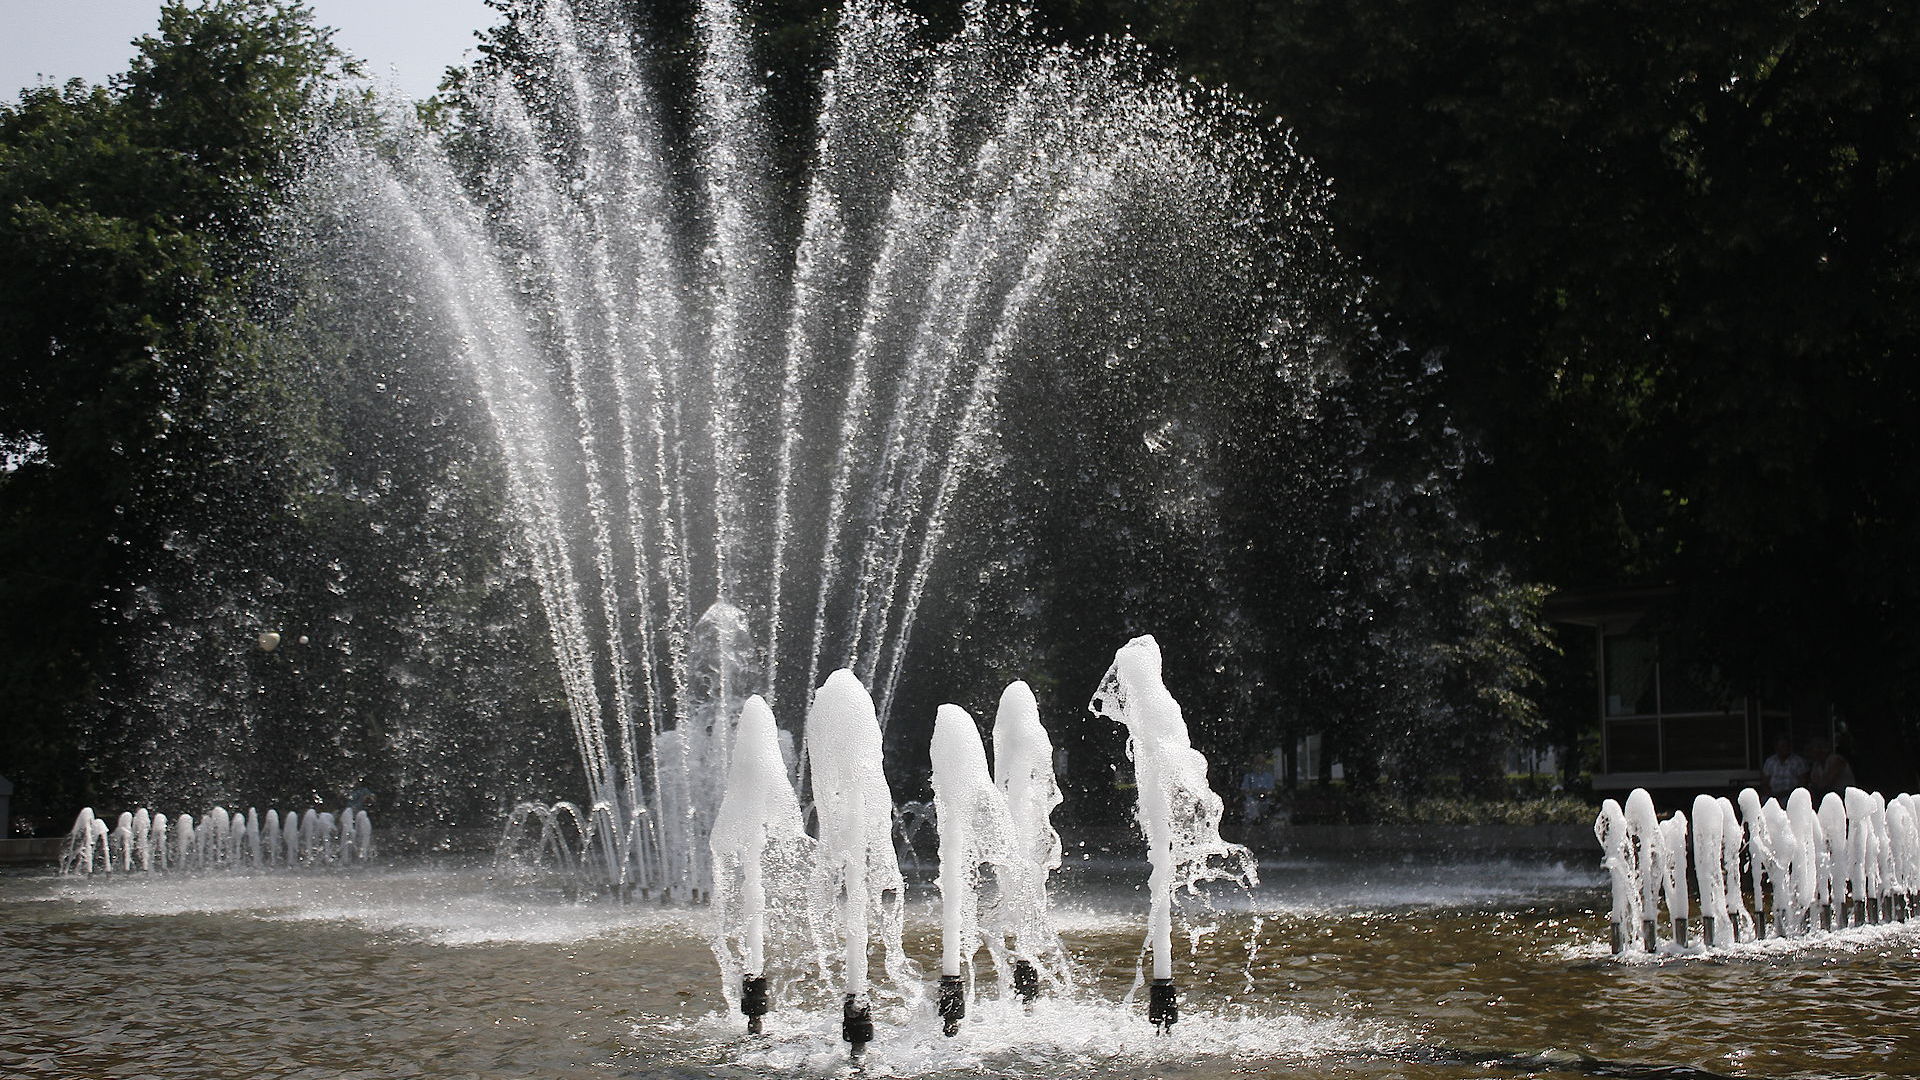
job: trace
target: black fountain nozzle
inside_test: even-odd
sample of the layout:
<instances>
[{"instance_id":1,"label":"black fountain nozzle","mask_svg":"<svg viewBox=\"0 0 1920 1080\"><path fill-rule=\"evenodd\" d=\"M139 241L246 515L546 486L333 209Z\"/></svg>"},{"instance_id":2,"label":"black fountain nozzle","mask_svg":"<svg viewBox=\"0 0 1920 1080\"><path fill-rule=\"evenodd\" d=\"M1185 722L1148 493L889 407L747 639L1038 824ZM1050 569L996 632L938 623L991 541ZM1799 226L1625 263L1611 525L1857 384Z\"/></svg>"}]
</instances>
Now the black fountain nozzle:
<instances>
[{"instance_id":1,"label":"black fountain nozzle","mask_svg":"<svg viewBox=\"0 0 1920 1080\"><path fill-rule=\"evenodd\" d=\"M743 977L740 1011L747 1017L748 1033L757 1035L762 1033L762 1017L770 1011L770 1003L768 979L763 975L747 975Z\"/></svg>"},{"instance_id":2,"label":"black fountain nozzle","mask_svg":"<svg viewBox=\"0 0 1920 1080\"><path fill-rule=\"evenodd\" d=\"M1169 1033L1171 1028L1178 1021L1178 1006L1177 991L1172 978L1155 978L1149 988L1148 1019L1163 1034Z\"/></svg>"},{"instance_id":3,"label":"black fountain nozzle","mask_svg":"<svg viewBox=\"0 0 1920 1080\"><path fill-rule=\"evenodd\" d=\"M1038 997L1040 985L1037 968L1029 959L1021 958L1015 962L1012 978L1013 989L1023 1004L1031 1006Z\"/></svg>"},{"instance_id":4,"label":"black fountain nozzle","mask_svg":"<svg viewBox=\"0 0 1920 1080\"><path fill-rule=\"evenodd\" d=\"M961 1021L966 1014L965 993L961 975L941 975L937 999L937 1011L943 1022L943 1033L950 1038L958 1033Z\"/></svg>"},{"instance_id":5,"label":"black fountain nozzle","mask_svg":"<svg viewBox=\"0 0 1920 1080\"><path fill-rule=\"evenodd\" d=\"M844 998L842 1032L844 1041L850 1044L852 1057L859 1058L863 1053L866 1045L872 1041L874 1031L870 1004L865 996L848 993Z\"/></svg>"}]
</instances>

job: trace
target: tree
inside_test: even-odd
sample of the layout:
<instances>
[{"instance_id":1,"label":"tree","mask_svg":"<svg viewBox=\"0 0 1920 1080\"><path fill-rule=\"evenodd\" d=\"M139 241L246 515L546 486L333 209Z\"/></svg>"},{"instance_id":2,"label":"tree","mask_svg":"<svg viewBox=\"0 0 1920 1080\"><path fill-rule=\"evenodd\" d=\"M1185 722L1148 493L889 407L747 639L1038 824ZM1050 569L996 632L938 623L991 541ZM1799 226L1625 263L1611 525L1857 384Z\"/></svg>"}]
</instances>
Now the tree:
<instances>
[{"instance_id":1,"label":"tree","mask_svg":"<svg viewBox=\"0 0 1920 1080\"><path fill-rule=\"evenodd\" d=\"M139 567L163 547L179 516L177 480L208 463L215 419L246 424L226 411L246 402L226 394L257 358L243 347L236 259L319 90L345 59L299 4L233 0L197 7L175 2L162 9L160 35L140 38L130 72L110 87L37 88L0 112L0 353L0 439L29 451L0 482L0 551L8 568L0 583L9 617L0 631L0 680L19 707L19 767L35 779L21 805L31 813L71 801L95 773L75 734L94 705L118 641L109 612ZM211 484L242 503L259 488L242 478L240 485Z\"/></svg>"},{"instance_id":2,"label":"tree","mask_svg":"<svg viewBox=\"0 0 1920 1080\"><path fill-rule=\"evenodd\" d=\"M1329 216L1371 280L1393 336L1446 353L1446 400L1489 461L1468 476L1469 502L1523 576L1562 588L1666 580L1686 587L1665 621L1737 689L1837 705L1894 784L1910 783L1899 731L1911 731L1919 650L1903 612L1920 598L1911 558L1920 461L1902 445L1920 417L1914 317L1920 84L1906 60L1920 41L1920 16L1902 4L1614 4L1561 0L1518 7L1409 0L1204 0L1196 4L1064 3L1046 9L1073 32L1133 30L1201 78L1246 92L1288 122L1337 187Z\"/></svg>"},{"instance_id":3,"label":"tree","mask_svg":"<svg viewBox=\"0 0 1920 1080\"><path fill-rule=\"evenodd\" d=\"M18 807L45 828L93 797L262 801L331 798L361 782L392 796L423 757L450 761L443 773L460 779L537 772L554 724L551 670L525 666L522 634L541 632L507 559L485 458L457 436L437 442L406 491L374 490L379 471L420 447L367 448L367 430L435 430L418 412L397 421L383 385L341 372L351 348L320 349L263 321L263 307L286 303L268 288L268 248L286 243L274 219L320 111L353 112L363 92L339 80L354 68L303 4L283 0L166 4L156 34L139 39L131 69L108 86L32 89L0 114L0 438L14 466L0 476L0 685L10 701L8 770L23 783ZM414 816L460 814L465 802L413 782ZM473 713L513 710L525 728L459 723ZM359 619L350 649L318 629L340 618ZM254 647L261 631L286 627L285 652ZM497 759L503 739L533 748L518 765ZM418 525L387 533L386 514ZM420 391L408 400L439 408L441 399ZM448 539L450 515L470 513Z\"/></svg>"}]
</instances>

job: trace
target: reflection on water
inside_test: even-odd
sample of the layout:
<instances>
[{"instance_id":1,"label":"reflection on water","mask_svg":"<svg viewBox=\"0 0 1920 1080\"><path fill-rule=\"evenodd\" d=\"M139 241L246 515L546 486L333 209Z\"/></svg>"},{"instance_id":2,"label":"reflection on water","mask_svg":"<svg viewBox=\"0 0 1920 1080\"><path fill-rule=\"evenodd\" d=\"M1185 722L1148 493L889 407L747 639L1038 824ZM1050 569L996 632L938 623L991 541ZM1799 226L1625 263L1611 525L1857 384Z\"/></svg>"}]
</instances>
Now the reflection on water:
<instances>
[{"instance_id":1,"label":"reflection on water","mask_svg":"<svg viewBox=\"0 0 1920 1080\"><path fill-rule=\"evenodd\" d=\"M867 1072L874 1075L1413 1077L1604 1076L1876 1077L1920 1074L1920 928L1887 928L1850 943L1655 964L1619 964L1604 958L1604 899L1598 871L1543 863L1267 862L1258 892L1227 897L1182 970L1188 1002L1172 1039L1156 1039L1127 995L1142 934L1136 866L1091 856L1065 874L1062 923L1092 991L1086 1001L1048 1003L1031 1013L982 1003L959 1038L940 1039L932 1015L884 1007ZM77 882L36 875L0 876L0 1077L224 1078L738 1076L842 1071L834 1017L791 1013L770 1018L768 1039L747 1040L736 1017L720 1016L701 910L566 902L533 893L492 891L479 871L416 869L346 875ZM932 890L917 888L910 948L930 958L937 929Z\"/></svg>"}]
</instances>

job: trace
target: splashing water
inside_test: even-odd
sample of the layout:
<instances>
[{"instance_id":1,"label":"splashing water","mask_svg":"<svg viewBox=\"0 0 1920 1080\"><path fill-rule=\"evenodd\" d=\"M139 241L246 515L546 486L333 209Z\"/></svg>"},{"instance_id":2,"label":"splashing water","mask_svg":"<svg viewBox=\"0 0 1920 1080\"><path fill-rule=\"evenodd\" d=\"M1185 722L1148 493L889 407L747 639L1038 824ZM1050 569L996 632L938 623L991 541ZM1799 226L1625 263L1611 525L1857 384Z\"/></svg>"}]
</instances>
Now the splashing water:
<instances>
[{"instance_id":1,"label":"splashing water","mask_svg":"<svg viewBox=\"0 0 1920 1080\"><path fill-rule=\"evenodd\" d=\"M184 813L173 819L145 808L119 814L112 828L89 807L80 810L64 844L59 864L62 875L119 874L214 870L245 871L346 866L365 862L373 856L373 827L367 811L351 805L336 813L309 809L303 814L249 808L243 816L215 805L198 820Z\"/></svg>"},{"instance_id":2,"label":"splashing water","mask_svg":"<svg viewBox=\"0 0 1920 1080\"><path fill-rule=\"evenodd\" d=\"M994 780L1006 800L1012 833L1009 856L1000 885L996 940L989 943L999 951L1032 965L1041 981L1057 991L1072 988L1072 972L1053 917L1048 878L1062 862L1062 842L1050 818L1063 799L1054 769L1052 742L1040 720L1038 706L1028 684L1018 680L1007 687L1000 700L993 730Z\"/></svg>"},{"instance_id":3,"label":"splashing water","mask_svg":"<svg viewBox=\"0 0 1920 1080\"><path fill-rule=\"evenodd\" d=\"M1193 748L1180 707L1163 683L1161 650L1152 636L1141 636L1119 650L1088 709L1126 726L1140 795L1136 815L1148 845L1152 904L1148 932L1154 981L1168 987L1173 976L1172 926L1174 894L1181 889L1194 894L1201 882L1217 879L1234 880L1251 889L1257 882L1257 867L1252 853L1243 846L1224 841L1218 832L1224 804L1207 783L1207 759Z\"/></svg>"},{"instance_id":4,"label":"splashing water","mask_svg":"<svg viewBox=\"0 0 1920 1080\"><path fill-rule=\"evenodd\" d=\"M839 918L838 935L844 944L842 978L847 998L864 1004L870 992L869 954L876 937L881 948L890 991L909 1001L920 998L919 976L902 945L905 911L905 888L893 842L893 801L881 764L880 733L871 696L851 671L842 669L830 675L817 694L807 723L816 736L810 744L818 835L826 869L823 899L835 904Z\"/></svg>"},{"instance_id":5,"label":"splashing water","mask_svg":"<svg viewBox=\"0 0 1920 1080\"><path fill-rule=\"evenodd\" d=\"M807 836L800 806L781 766L772 712L757 695L747 701L712 843L716 876L713 948L728 1003L747 1016L749 1032L758 1035L776 1003L818 1013L819 994L776 993L765 979L779 971L795 984L823 974L816 986L842 989L843 1036L859 1059L881 1026L900 1036L923 1010L926 994L902 943L906 886L896 859L892 795L880 766L880 738L872 700L853 672L842 668L819 689L809 721L819 840ZM995 733L1000 783L990 769L979 729L967 711L950 703L939 708L928 749L939 836L939 991L935 1001L943 1036L959 1036L963 1020L989 1005L999 1019L1040 1008L1045 988L1047 1009L1080 1007L1048 898L1048 876L1059 861L1059 839L1049 817L1060 799L1050 760L1050 744L1026 685L1016 682L1003 696ZM1154 950L1156 1000L1171 996L1173 889L1192 891L1208 879L1231 878L1250 891L1256 883L1252 854L1218 836L1222 801L1207 786L1205 759L1188 745L1178 706L1160 683L1157 645L1143 637L1122 650L1102 687L1101 705L1127 724L1141 768L1140 822L1150 841L1153 898L1149 938ZM977 962L983 946L992 958L1000 993L990 998L977 990ZM885 960L885 984L879 997L869 969L876 938ZM1193 953L1218 924L1188 926ZM1245 947L1248 978L1259 946L1252 938ZM769 932L783 929L786 945L768 948ZM1151 1007L1148 1016L1165 1027L1174 1017ZM1018 792L1018 812L1009 809L1008 790ZM776 1035L791 1019L775 1018ZM1252 920L1256 940L1264 920Z\"/></svg>"},{"instance_id":6,"label":"splashing water","mask_svg":"<svg viewBox=\"0 0 1920 1080\"><path fill-rule=\"evenodd\" d=\"M1042 45L1015 16L973 7L953 39L926 45L912 16L874 0L847 3L822 89L810 165L794 195L776 170L775 134L751 41L731 0L699 3L686 113L674 111L657 69L666 63L611 0L555 0L517 13L511 43L474 69L451 121L432 131L404 113L372 134L340 133L310 167L285 259L301 263L377 347L447 357L471 382L503 451L507 491L537 580L587 781L602 876L616 886L697 895L711 885L707 851L738 701L756 691L797 719L824 671L845 667L875 689L879 725L890 715L916 622L963 488L989 464L998 397L1017 391L1017 366L1051 354L1086 282L1222 268L1220 293L1246 287L1252 311L1271 257L1262 222L1310 216L1311 195L1266 207L1267 149L1197 93L1115 55ZM1181 304L1110 313L1137 340L1211 340ZM1253 331L1259 348L1313 336L1305 315ZM792 779L804 793L813 758L799 728ZM701 641L732 657L723 671L700 667Z\"/></svg>"},{"instance_id":7,"label":"splashing water","mask_svg":"<svg viewBox=\"0 0 1920 1080\"><path fill-rule=\"evenodd\" d=\"M963 709L947 703L938 710L930 752L940 840L940 887L942 907L942 977L965 978L970 996L978 950L983 943L980 901L983 869L988 869L998 881L1007 878L1013 829L1005 795L994 783L974 718Z\"/></svg>"},{"instance_id":8,"label":"splashing water","mask_svg":"<svg viewBox=\"0 0 1920 1080\"><path fill-rule=\"evenodd\" d=\"M805 832L802 812L782 758L774 716L765 701L756 694L743 705L725 792L712 833L714 950L721 967L723 992L732 1008L739 1008L741 987L745 978L780 978L779 985L767 988L771 1000L792 1000L795 985L828 967L820 915L821 846Z\"/></svg>"},{"instance_id":9,"label":"splashing water","mask_svg":"<svg viewBox=\"0 0 1920 1080\"><path fill-rule=\"evenodd\" d=\"M1613 955L1631 957L1740 950L1771 937L1787 942L1853 932L1885 922L1907 922L1920 914L1920 835L1911 794L1888 798L1856 788L1826 796L1818 813L1806 788L1793 790L1785 808L1748 787L1738 795L1739 813L1727 798L1700 794L1693 802L1691 823L1680 811L1659 822L1648 791L1633 790L1624 811L1613 799L1605 800L1594 826L1612 886ZM1703 934L1698 946L1687 939L1688 881L1696 881ZM1658 941L1655 901L1664 899L1674 931L1670 944ZM1742 865L1743 849L1750 869L1752 909L1747 908ZM1766 918L1770 881L1773 919Z\"/></svg>"}]
</instances>

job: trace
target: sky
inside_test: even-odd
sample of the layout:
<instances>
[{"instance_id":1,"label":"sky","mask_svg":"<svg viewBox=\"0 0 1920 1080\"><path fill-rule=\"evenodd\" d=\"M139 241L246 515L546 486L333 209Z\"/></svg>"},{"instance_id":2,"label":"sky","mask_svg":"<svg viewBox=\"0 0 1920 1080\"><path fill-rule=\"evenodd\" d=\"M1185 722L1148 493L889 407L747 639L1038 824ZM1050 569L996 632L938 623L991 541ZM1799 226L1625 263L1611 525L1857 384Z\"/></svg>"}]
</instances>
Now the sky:
<instances>
[{"instance_id":1,"label":"sky","mask_svg":"<svg viewBox=\"0 0 1920 1080\"><path fill-rule=\"evenodd\" d=\"M0 100L13 101L22 88L80 77L96 83L124 70L133 53L132 40L157 28L161 0L0 0ZM458 63L474 43L473 31L494 22L497 15L480 0L307 0L319 23L336 28L335 43L366 62L366 73L412 97L423 97L432 92L446 66Z\"/></svg>"}]
</instances>

